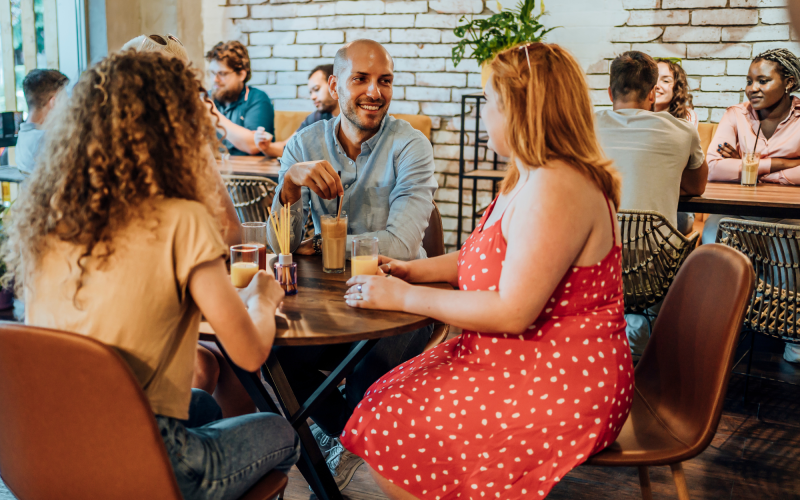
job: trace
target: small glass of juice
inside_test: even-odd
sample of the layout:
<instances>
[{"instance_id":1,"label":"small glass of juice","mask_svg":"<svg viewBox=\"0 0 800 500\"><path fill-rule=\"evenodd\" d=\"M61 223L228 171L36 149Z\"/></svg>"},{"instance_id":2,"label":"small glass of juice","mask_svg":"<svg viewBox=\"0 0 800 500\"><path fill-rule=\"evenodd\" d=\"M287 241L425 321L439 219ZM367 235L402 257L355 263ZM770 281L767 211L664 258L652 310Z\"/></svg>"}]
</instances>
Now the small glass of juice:
<instances>
[{"instance_id":1,"label":"small glass of juice","mask_svg":"<svg viewBox=\"0 0 800 500\"><path fill-rule=\"evenodd\" d=\"M242 244L254 245L258 247L259 259L259 269L266 270L267 260L267 222L247 222L242 224Z\"/></svg>"},{"instance_id":2,"label":"small glass of juice","mask_svg":"<svg viewBox=\"0 0 800 500\"><path fill-rule=\"evenodd\" d=\"M243 244L231 246L230 250L231 254L231 280L234 287L239 288L243 288L248 286L253 277L259 271L259 249L256 245Z\"/></svg>"},{"instance_id":3,"label":"small glass of juice","mask_svg":"<svg viewBox=\"0 0 800 500\"><path fill-rule=\"evenodd\" d=\"M377 275L378 263L379 250L378 243L379 241L377 237L363 236L357 236L352 239L351 270L352 276L365 275Z\"/></svg>"}]
</instances>

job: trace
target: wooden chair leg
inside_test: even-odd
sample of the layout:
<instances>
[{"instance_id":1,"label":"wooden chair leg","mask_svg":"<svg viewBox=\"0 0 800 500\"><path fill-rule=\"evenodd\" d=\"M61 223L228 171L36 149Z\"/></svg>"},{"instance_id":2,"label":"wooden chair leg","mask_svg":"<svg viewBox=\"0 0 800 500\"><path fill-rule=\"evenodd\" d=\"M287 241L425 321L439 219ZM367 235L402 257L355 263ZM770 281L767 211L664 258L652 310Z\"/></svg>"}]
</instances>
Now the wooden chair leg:
<instances>
[{"instance_id":1,"label":"wooden chair leg","mask_svg":"<svg viewBox=\"0 0 800 500\"><path fill-rule=\"evenodd\" d=\"M683 469L681 463L677 463L670 465L672 472L678 495L679 500L690 500L689 494L687 486Z\"/></svg>"},{"instance_id":2,"label":"wooden chair leg","mask_svg":"<svg viewBox=\"0 0 800 500\"><path fill-rule=\"evenodd\" d=\"M643 500L652 500L652 493L649 475L648 468L647 466L638 466L639 473L639 477L642 496Z\"/></svg>"}]
</instances>

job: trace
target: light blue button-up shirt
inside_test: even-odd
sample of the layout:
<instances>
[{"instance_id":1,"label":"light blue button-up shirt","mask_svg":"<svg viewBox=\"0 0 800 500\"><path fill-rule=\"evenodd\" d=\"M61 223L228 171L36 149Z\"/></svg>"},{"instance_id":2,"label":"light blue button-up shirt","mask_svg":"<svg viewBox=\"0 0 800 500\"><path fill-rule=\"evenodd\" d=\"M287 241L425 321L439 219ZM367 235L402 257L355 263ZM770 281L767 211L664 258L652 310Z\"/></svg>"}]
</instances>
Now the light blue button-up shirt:
<instances>
[{"instance_id":1,"label":"light blue button-up shirt","mask_svg":"<svg viewBox=\"0 0 800 500\"><path fill-rule=\"evenodd\" d=\"M318 122L296 133L288 142L283 153L273 210L280 209L280 195L286 171L294 164L307 161L326 160L340 173L344 190L342 211L348 215L348 254L353 235L378 236L380 254L388 257L406 260L426 257L422 241L433 207L433 197L438 186L434 176L434 162L432 146L426 137L405 121L386 115L377 134L362 144L361 152L354 162L349 158L337 138L341 115L333 119ZM310 208L316 233L321 232L320 217L325 214L336 214L337 200L324 200L306 187L301 187L302 198L291 206L292 235L291 246L292 252L300 245L307 213ZM269 230L270 245L277 250L277 241L270 226Z\"/></svg>"}]
</instances>

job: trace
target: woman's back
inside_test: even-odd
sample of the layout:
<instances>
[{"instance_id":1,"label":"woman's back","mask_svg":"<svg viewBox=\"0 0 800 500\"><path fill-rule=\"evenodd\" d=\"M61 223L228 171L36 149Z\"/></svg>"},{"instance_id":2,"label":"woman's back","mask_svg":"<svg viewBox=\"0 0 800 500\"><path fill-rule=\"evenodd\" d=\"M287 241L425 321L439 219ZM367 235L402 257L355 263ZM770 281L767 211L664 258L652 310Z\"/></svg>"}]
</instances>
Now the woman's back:
<instances>
[{"instance_id":1,"label":"woman's back","mask_svg":"<svg viewBox=\"0 0 800 500\"><path fill-rule=\"evenodd\" d=\"M107 261L98 266L98 259L91 259L82 277L78 261L83 250L73 244L50 238L39 265L25 288L27 324L81 333L115 347L129 364L144 390L155 413L181 419L188 418L193 363L198 335L200 313L187 290L190 273L197 265L223 257L227 253L217 223L200 202L177 199L162 199L151 202L152 210L145 219L137 218L114 234L114 251ZM82 278L82 283L76 295L77 284Z\"/></svg>"}]
</instances>

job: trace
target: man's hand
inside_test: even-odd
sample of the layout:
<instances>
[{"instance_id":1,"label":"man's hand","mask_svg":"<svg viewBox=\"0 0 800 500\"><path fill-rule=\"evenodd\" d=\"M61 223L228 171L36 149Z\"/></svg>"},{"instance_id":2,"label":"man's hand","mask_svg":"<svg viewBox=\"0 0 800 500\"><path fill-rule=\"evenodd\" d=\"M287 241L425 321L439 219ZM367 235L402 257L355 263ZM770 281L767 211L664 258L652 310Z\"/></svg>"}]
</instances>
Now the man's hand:
<instances>
[{"instance_id":1,"label":"man's hand","mask_svg":"<svg viewBox=\"0 0 800 500\"><path fill-rule=\"evenodd\" d=\"M268 155L269 146L272 142L274 138L272 135L265 131L264 127L258 127L254 134L254 141L257 147L263 154Z\"/></svg>"},{"instance_id":2,"label":"man's hand","mask_svg":"<svg viewBox=\"0 0 800 500\"><path fill-rule=\"evenodd\" d=\"M313 238L311 238L303 241L298 248L294 253L301 255L315 255L315 251L313 245Z\"/></svg>"},{"instance_id":3,"label":"man's hand","mask_svg":"<svg viewBox=\"0 0 800 500\"><path fill-rule=\"evenodd\" d=\"M286 172L280 198L282 203L292 204L301 198L301 187L307 187L323 199L328 200L333 199L344 194L344 190L339 176L328 161L321 160L297 163L291 166Z\"/></svg>"}]
</instances>

